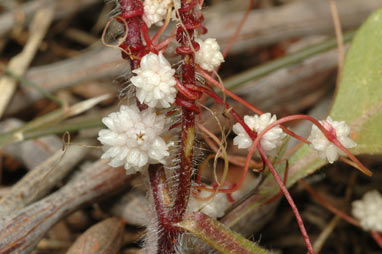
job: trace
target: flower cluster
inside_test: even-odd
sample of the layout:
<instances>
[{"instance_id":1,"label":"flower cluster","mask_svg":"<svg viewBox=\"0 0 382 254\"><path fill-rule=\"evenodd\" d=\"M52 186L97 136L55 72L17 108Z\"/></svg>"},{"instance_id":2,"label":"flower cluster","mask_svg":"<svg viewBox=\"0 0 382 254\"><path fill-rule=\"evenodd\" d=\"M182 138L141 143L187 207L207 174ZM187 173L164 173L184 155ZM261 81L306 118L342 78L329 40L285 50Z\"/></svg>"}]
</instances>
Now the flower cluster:
<instances>
[{"instance_id":1,"label":"flower cluster","mask_svg":"<svg viewBox=\"0 0 382 254\"><path fill-rule=\"evenodd\" d=\"M353 216L359 220L361 225L363 229L370 231L382 232L382 197L378 190L374 190L366 193L361 200L354 201L352 204L352 212Z\"/></svg>"},{"instance_id":2,"label":"flower cluster","mask_svg":"<svg viewBox=\"0 0 382 254\"><path fill-rule=\"evenodd\" d=\"M197 64L198 64L204 69L210 72L216 69L224 60L222 53L220 51L220 47L215 38L209 38L205 40L198 39L194 40L200 45L200 49L196 52L195 56L195 60Z\"/></svg>"},{"instance_id":3,"label":"flower cluster","mask_svg":"<svg viewBox=\"0 0 382 254\"><path fill-rule=\"evenodd\" d=\"M174 103L177 91L175 87L176 81L174 77L175 70L171 68L171 65L161 53L157 55L153 53L147 53L141 60L140 68L133 70L133 73L138 74L131 78L131 82L136 88L136 95L140 103L144 103L150 107L167 108L171 106L170 104Z\"/></svg>"},{"instance_id":4,"label":"flower cluster","mask_svg":"<svg viewBox=\"0 0 382 254\"><path fill-rule=\"evenodd\" d=\"M148 27L150 27L154 24L158 25L162 25L162 21L165 19L166 15L168 9L172 3L172 0L145 0L144 3L144 14L143 18Z\"/></svg>"},{"instance_id":5,"label":"flower cluster","mask_svg":"<svg viewBox=\"0 0 382 254\"><path fill-rule=\"evenodd\" d=\"M104 159L110 159L109 166L116 167L124 166L128 174L134 173L144 166L149 163L165 163L165 158L169 155L168 146L161 136L164 129L165 121L164 116L158 115L150 108L140 112L136 106L121 106L120 111L112 113L102 119L103 123L109 128L100 130L98 139L104 146L104 153L101 158Z\"/></svg>"},{"instance_id":6,"label":"flower cluster","mask_svg":"<svg viewBox=\"0 0 382 254\"><path fill-rule=\"evenodd\" d=\"M329 141L323 133L319 130L317 126L313 125L310 136L309 135L308 139L311 143L311 147L318 152L320 157L325 160L326 158L331 164L338 159L339 155L345 155L342 150L341 150L335 145ZM350 133L350 129L348 125L343 121L333 121L330 116L327 119L319 122L324 126L325 129L335 135L339 142L346 148L352 148L357 145L352 139L348 137Z\"/></svg>"},{"instance_id":7,"label":"flower cluster","mask_svg":"<svg viewBox=\"0 0 382 254\"><path fill-rule=\"evenodd\" d=\"M281 145L282 141L285 136L284 132L282 130L278 125L268 131L260 140L260 144L262 148L265 152L270 154L275 151L276 148ZM247 116L249 115L244 116L244 121L248 126L252 130L257 133L261 133L266 127L273 123L277 120L276 115L271 116L271 113L265 113L261 115ZM237 145L239 149L246 149L251 147L253 142L251 138L240 124L236 123L233 127L234 133L238 135L233 139L234 145Z\"/></svg>"}]
</instances>

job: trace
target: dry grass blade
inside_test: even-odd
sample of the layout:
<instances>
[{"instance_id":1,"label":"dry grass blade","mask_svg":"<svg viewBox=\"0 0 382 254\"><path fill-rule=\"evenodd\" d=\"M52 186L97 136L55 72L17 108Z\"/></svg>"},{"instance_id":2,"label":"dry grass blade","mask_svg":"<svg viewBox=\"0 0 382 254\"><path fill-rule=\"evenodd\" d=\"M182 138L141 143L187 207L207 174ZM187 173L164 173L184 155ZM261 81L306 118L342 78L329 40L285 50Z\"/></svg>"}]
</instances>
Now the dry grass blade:
<instances>
[{"instance_id":1,"label":"dry grass blade","mask_svg":"<svg viewBox=\"0 0 382 254\"><path fill-rule=\"evenodd\" d=\"M30 253L41 239L52 226L65 216L76 210L80 207L90 202L94 201L111 193L122 189L126 184L130 177L126 175L124 168L111 168L104 160L100 160L75 175L72 180L58 191L43 199L23 209L18 212L0 220L0 253Z\"/></svg>"},{"instance_id":2,"label":"dry grass blade","mask_svg":"<svg viewBox=\"0 0 382 254\"><path fill-rule=\"evenodd\" d=\"M30 28L30 37L22 52L13 58L12 58L7 67L11 72L17 75L23 75L34 57L42 40L44 37L53 18L53 8L45 8L38 11L35 16ZM16 88L17 82L14 78L8 77L2 77L0 81L0 117L2 116Z\"/></svg>"},{"instance_id":3,"label":"dry grass blade","mask_svg":"<svg viewBox=\"0 0 382 254\"><path fill-rule=\"evenodd\" d=\"M29 170L34 168L53 155L58 149L62 147L62 143L61 139L56 136L51 135L26 141L21 143L8 146L2 148L2 152L4 152L12 156L18 160ZM24 124L24 122L15 118L11 118L4 121L0 123L0 129L2 133L8 132L17 128L18 128Z\"/></svg>"},{"instance_id":4,"label":"dry grass blade","mask_svg":"<svg viewBox=\"0 0 382 254\"><path fill-rule=\"evenodd\" d=\"M0 147L6 145L13 143L19 142L24 140L24 135L29 131L35 130L42 127L51 126L52 124L56 124L67 118L80 114L92 108L99 103L105 100L110 98L111 94L106 94L100 96L83 101L69 107L65 106L59 109L40 117L36 119L13 131L8 132L0 135Z\"/></svg>"},{"instance_id":5,"label":"dry grass blade","mask_svg":"<svg viewBox=\"0 0 382 254\"><path fill-rule=\"evenodd\" d=\"M42 197L67 175L71 170L86 154L88 150L78 146L71 146L64 152L62 151L58 151L31 171L12 187L11 191L6 194L0 201L0 217L5 216L21 209Z\"/></svg>"},{"instance_id":6,"label":"dry grass blade","mask_svg":"<svg viewBox=\"0 0 382 254\"><path fill-rule=\"evenodd\" d=\"M332 20L328 1L304 0L306 1L297 1L277 7L270 8L266 10L262 9L252 10L241 32L231 50L232 53L244 52L249 49L263 46L278 42L290 38L295 38L315 34L331 34L333 29ZM381 0L336 0L339 16L344 30L352 29L360 25L365 18L374 10L381 7ZM226 13L215 13L211 7L210 14L211 18L206 14L207 26L210 37L216 38L223 47L235 31L243 16L243 12L231 12L229 8ZM225 2L229 4L230 0Z\"/></svg>"},{"instance_id":7,"label":"dry grass blade","mask_svg":"<svg viewBox=\"0 0 382 254\"><path fill-rule=\"evenodd\" d=\"M106 94L104 95L103 95L93 98L87 100L76 104L70 107L65 113L65 118L77 115L82 113L92 108L99 103L110 98L111 96L110 94Z\"/></svg>"},{"instance_id":8,"label":"dry grass blade","mask_svg":"<svg viewBox=\"0 0 382 254\"><path fill-rule=\"evenodd\" d=\"M67 254L117 254L122 245L123 241L124 222L120 219L116 218L109 218L93 226L80 236L76 241L66 253Z\"/></svg>"},{"instance_id":9,"label":"dry grass blade","mask_svg":"<svg viewBox=\"0 0 382 254\"><path fill-rule=\"evenodd\" d=\"M313 248L314 246L314 250L318 253L320 253L326 240L328 239L334 230L340 220L341 220L339 216L335 216L330 222L324 229L314 243Z\"/></svg>"},{"instance_id":10,"label":"dry grass blade","mask_svg":"<svg viewBox=\"0 0 382 254\"><path fill-rule=\"evenodd\" d=\"M26 79L35 84L45 91L52 92L73 86L81 82L85 82L91 80L103 79L109 77L115 77L125 72L129 73L130 70L126 61L120 58L120 52L114 49L106 48L93 48L88 50L84 53L75 57L47 65L39 66L31 68L25 75ZM42 94L32 87L26 86L22 86L23 93L17 93L9 106L7 113L11 114L25 108L27 104L35 100L42 98Z\"/></svg>"},{"instance_id":11,"label":"dry grass blade","mask_svg":"<svg viewBox=\"0 0 382 254\"><path fill-rule=\"evenodd\" d=\"M334 25L337 43L338 45L338 53L339 51L338 60L338 65L337 82L337 86L338 86L340 82L344 64L344 59L345 55L343 41L343 34L341 26L341 24L336 3L334 0L329 0L330 7Z\"/></svg>"},{"instance_id":12,"label":"dry grass blade","mask_svg":"<svg viewBox=\"0 0 382 254\"><path fill-rule=\"evenodd\" d=\"M21 7L19 11L24 15L26 23L28 22L33 14L40 9L50 7L55 7L55 11L54 16L55 19L63 18L69 15L71 15L79 10L89 6L90 5L101 1L99 0L83 0L79 1L75 0L60 1L52 0L34 0L30 1L24 1L25 3ZM3 35L8 32L17 24L17 20L14 17L14 11L12 10L5 13L0 16L0 24L3 24L0 27L0 35ZM11 1L0 1L3 2L13 2Z\"/></svg>"}]
</instances>

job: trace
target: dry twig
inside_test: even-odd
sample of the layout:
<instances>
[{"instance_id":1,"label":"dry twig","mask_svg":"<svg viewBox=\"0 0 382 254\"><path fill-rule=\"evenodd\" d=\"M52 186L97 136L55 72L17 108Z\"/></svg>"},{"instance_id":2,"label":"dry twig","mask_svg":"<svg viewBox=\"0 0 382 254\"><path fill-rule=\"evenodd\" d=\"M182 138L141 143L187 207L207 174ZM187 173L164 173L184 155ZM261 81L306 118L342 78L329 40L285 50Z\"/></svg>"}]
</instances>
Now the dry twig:
<instances>
[{"instance_id":1,"label":"dry twig","mask_svg":"<svg viewBox=\"0 0 382 254\"><path fill-rule=\"evenodd\" d=\"M73 168L86 154L88 150L78 146L71 146L64 152L59 150L52 156L31 171L26 175L12 187L11 191L6 194L0 201L0 217L8 215L21 209L42 197L49 191L70 172Z\"/></svg>"},{"instance_id":2,"label":"dry twig","mask_svg":"<svg viewBox=\"0 0 382 254\"><path fill-rule=\"evenodd\" d=\"M114 218L113 217L98 223L90 228L77 239L76 241L66 253L67 254L114 254L118 253L122 245L123 241L124 222L120 219Z\"/></svg>"},{"instance_id":3,"label":"dry twig","mask_svg":"<svg viewBox=\"0 0 382 254\"><path fill-rule=\"evenodd\" d=\"M43 199L15 213L0 219L0 253L29 253L37 244L50 228L65 216L76 210L80 207L86 204L125 187L127 182L130 177L126 175L124 168L112 168L106 164L104 160L99 160L79 173L67 184L58 191Z\"/></svg>"},{"instance_id":4,"label":"dry twig","mask_svg":"<svg viewBox=\"0 0 382 254\"><path fill-rule=\"evenodd\" d=\"M15 74L19 76L23 75L28 67L37 51L40 44L46 33L51 22L53 18L53 8L45 8L38 11L35 16L30 28L30 37L22 52L13 58L12 58L7 67L8 70ZM6 76L1 78L0 83L0 117L2 116L16 88L17 82L14 78Z\"/></svg>"}]
</instances>

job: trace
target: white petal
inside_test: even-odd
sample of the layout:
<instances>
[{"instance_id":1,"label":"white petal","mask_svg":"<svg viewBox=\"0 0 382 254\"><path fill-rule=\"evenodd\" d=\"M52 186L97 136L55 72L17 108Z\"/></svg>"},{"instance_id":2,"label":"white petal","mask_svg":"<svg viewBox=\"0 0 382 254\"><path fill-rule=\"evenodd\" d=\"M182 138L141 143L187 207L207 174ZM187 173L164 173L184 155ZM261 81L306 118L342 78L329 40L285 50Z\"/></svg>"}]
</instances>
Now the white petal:
<instances>
[{"instance_id":1,"label":"white petal","mask_svg":"<svg viewBox=\"0 0 382 254\"><path fill-rule=\"evenodd\" d=\"M232 130L233 128L234 133L238 135L238 134L246 132L245 131L243 127L242 127L240 123L236 123L235 125L234 123Z\"/></svg>"},{"instance_id":2,"label":"white petal","mask_svg":"<svg viewBox=\"0 0 382 254\"><path fill-rule=\"evenodd\" d=\"M357 143L353 141L353 140L348 137L343 137L340 141L343 146L347 148L353 148L357 146Z\"/></svg>"},{"instance_id":3,"label":"white petal","mask_svg":"<svg viewBox=\"0 0 382 254\"><path fill-rule=\"evenodd\" d=\"M239 149L243 149L250 148L252 144L252 140L247 136L247 137L236 136L233 140L234 145L237 145Z\"/></svg>"},{"instance_id":4,"label":"white petal","mask_svg":"<svg viewBox=\"0 0 382 254\"><path fill-rule=\"evenodd\" d=\"M121 161L116 158L112 159L109 163L109 165L112 167L119 167L124 165L124 161Z\"/></svg>"},{"instance_id":5,"label":"white petal","mask_svg":"<svg viewBox=\"0 0 382 254\"><path fill-rule=\"evenodd\" d=\"M337 148L335 145L331 144L330 144L326 150L326 155L329 163L331 163L331 164L338 159L338 155Z\"/></svg>"},{"instance_id":6,"label":"white petal","mask_svg":"<svg viewBox=\"0 0 382 254\"><path fill-rule=\"evenodd\" d=\"M113 129L114 127L114 122L112 117L104 117L103 119L102 117L102 121L109 129Z\"/></svg>"},{"instance_id":7,"label":"white petal","mask_svg":"<svg viewBox=\"0 0 382 254\"><path fill-rule=\"evenodd\" d=\"M113 158L114 157L120 152L120 148L118 147L110 147L101 157L101 159Z\"/></svg>"},{"instance_id":8,"label":"white petal","mask_svg":"<svg viewBox=\"0 0 382 254\"><path fill-rule=\"evenodd\" d=\"M138 167L142 167L147 164L148 160L148 155L144 153L140 153L138 157L137 164Z\"/></svg>"}]
</instances>

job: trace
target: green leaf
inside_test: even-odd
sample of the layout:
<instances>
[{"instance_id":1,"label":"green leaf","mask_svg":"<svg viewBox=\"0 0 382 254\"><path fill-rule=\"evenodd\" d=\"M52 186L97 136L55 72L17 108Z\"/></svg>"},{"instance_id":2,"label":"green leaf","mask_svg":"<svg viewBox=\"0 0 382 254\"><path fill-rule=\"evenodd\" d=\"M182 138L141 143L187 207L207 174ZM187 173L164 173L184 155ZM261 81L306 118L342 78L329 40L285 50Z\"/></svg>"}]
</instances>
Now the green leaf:
<instances>
[{"instance_id":1,"label":"green leaf","mask_svg":"<svg viewBox=\"0 0 382 254\"><path fill-rule=\"evenodd\" d=\"M358 31L355 36L346 57L342 79L330 113L333 120L344 121L350 126L352 139L356 141L358 145L350 151L356 155L363 154L382 154L382 148L382 56L382 9L373 13ZM268 177L264 182L258 192L253 195L237 207L222 220L227 226L235 228L241 224L248 223L248 218L251 214L258 213L263 208L270 211L269 200L279 192L279 188L272 177ZM303 145L300 149L289 158L289 169L287 186L291 186L299 180L312 173L328 163L319 158L317 152L313 150L307 145ZM283 171L280 167L279 173L281 176Z\"/></svg>"},{"instance_id":2,"label":"green leaf","mask_svg":"<svg viewBox=\"0 0 382 254\"><path fill-rule=\"evenodd\" d=\"M253 242L246 239L239 234L232 231L227 227L215 220L200 212L195 212L187 217L181 222L176 225L181 228L188 231L193 233L200 238L209 244L217 250L222 253L227 253L228 254L232 253L265 254L271 254L271 252L260 247Z\"/></svg>"},{"instance_id":3,"label":"green leaf","mask_svg":"<svg viewBox=\"0 0 382 254\"><path fill-rule=\"evenodd\" d=\"M382 31L382 8L373 13L357 32L348 53L346 57L342 79L330 113L333 120L344 121L351 127L351 138L357 142L358 146L350 150L354 155L365 154L382 154L382 133L381 129L382 123ZM310 149L307 145L303 145L290 159L290 177L288 182L288 186L294 183L299 179L311 173L326 164L326 162L318 158L316 153Z\"/></svg>"}]
</instances>

